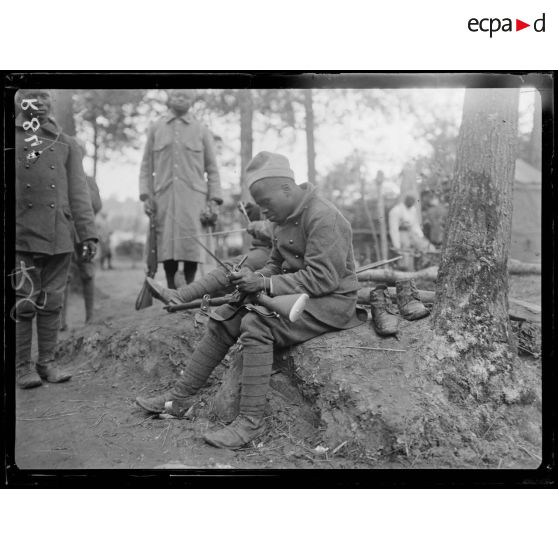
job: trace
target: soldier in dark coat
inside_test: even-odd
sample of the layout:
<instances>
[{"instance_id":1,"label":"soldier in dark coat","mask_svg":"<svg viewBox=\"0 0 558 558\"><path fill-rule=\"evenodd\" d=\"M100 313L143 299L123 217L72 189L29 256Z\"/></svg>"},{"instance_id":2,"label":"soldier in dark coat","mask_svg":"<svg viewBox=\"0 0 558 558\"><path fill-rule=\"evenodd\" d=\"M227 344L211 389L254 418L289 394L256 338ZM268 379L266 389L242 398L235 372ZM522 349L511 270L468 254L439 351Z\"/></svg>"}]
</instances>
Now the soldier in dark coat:
<instances>
[{"instance_id":1,"label":"soldier in dark coat","mask_svg":"<svg viewBox=\"0 0 558 558\"><path fill-rule=\"evenodd\" d=\"M16 108L20 111L16 119L16 257L14 277L14 286L16 290L16 374L18 387L25 388L41 385L42 381L57 382L68 380L72 375L59 371L54 364L54 356L60 323L60 314L74 243L74 229L81 245L81 256L85 261L95 255L97 238L89 191L83 169L81 152L74 139L62 132L50 116L51 102L50 92L43 90L21 90L16 93ZM37 318L38 358L36 369L32 365L31 357L32 335L32 319Z\"/></svg>"},{"instance_id":2,"label":"soldier in dark coat","mask_svg":"<svg viewBox=\"0 0 558 558\"><path fill-rule=\"evenodd\" d=\"M155 413L174 406L187 407L192 404L191 398L205 383L213 370L238 339L243 346L243 371L241 385L240 414L230 425L205 435L205 441L217 447L235 449L247 444L264 431L263 415L273 362L273 346L286 347L303 342L329 331L352 328L360 324L356 310L358 284L354 264L351 226L333 204L320 196L311 184L296 185L288 160L284 156L262 151L251 161L246 170L246 179L255 202L261 207L263 216L274 223L272 252L267 264L258 271L243 269L232 275L232 281L240 292L250 295L264 291L272 296L299 293L308 294L310 299L300 319L293 323L281 317L262 315L242 308L237 312L229 305L218 308L208 325L208 329L174 388L158 397L135 399L142 408Z\"/></svg>"}]
</instances>

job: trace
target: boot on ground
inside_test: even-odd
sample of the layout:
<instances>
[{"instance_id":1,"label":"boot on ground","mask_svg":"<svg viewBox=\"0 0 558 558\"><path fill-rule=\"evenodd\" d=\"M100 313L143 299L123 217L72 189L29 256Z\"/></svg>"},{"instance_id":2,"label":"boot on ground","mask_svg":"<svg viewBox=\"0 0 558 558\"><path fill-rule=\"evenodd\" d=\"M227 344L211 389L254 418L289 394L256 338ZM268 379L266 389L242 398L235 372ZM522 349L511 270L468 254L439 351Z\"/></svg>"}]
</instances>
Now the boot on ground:
<instances>
[{"instance_id":1,"label":"boot on ground","mask_svg":"<svg viewBox=\"0 0 558 558\"><path fill-rule=\"evenodd\" d=\"M138 396L136 399L136 403L143 409L151 413L157 414L166 413L179 417L183 416L194 403L194 398L192 396L179 397L171 390L157 396L151 397L144 397Z\"/></svg>"},{"instance_id":2,"label":"boot on ground","mask_svg":"<svg viewBox=\"0 0 558 558\"><path fill-rule=\"evenodd\" d=\"M146 282L148 286L149 291L151 292L152 296L168 305L169 304L181 304L183 301L176 290L167 288L163 286L159 283L149 277L146 277Z\"/></svg>"},{"instance_id":3,"label":"boot on ground","mask_svg":"<svg viewBox=\"0 0 558 558\"><path fill-rule=\"evenodd\" d=\"M240 414L230 425L213 432L209 432L204 435L204 440L209 444L215 447L232 450L241 448L261 435L265 430L265 424L263 418L254 417Z\"/></svg>"},{"instance_id":4,"label":"boot on ground","mask_svg":"<svg viewBox=\"0 0 558 558\"><path fill-rule=\"evenodd\" d=\"M397 333L399 320L395 309L392 304L385 284L379 284L370 293L370 300L372 319L375 331L382 336L394 335Z\"/></svg>"},{"instance_id":5,"label":"boot on ground","mask_svg":"<svg viewBox=\"0 0 558 558\"><path fill-rule=\"evenodd\" d=\"M42 381L40 377L35 370L31 362L17 364L16 371L16 382L19 388L24 389L28 389L40 386L42 385Z\"/></svg>"},{"instance_id":6,"label":"boot on ground","mask_svg":"<svg viewBox=\"0 0 558 558\"><path fill-rule=\"evenodd\" d=\"M401 315L404 319L412 321L420 319L428 315L429 311L420 300L419 294L413 279L405 281L397 281L396 286L397 304Z\"/></svg>"},{"instance_id":7,"label":"boot on ground","mask_svg":"<svg viewBox=\"0 0 558 558\"><path fill-rule=\"evenodd\" d=\"M60 383L65 382L71 379L72 374L68 372L62 372L52 361L47 363L37 363L36 368L38 374L40 378L50 383Z\"/></svg>"}]
</instances>

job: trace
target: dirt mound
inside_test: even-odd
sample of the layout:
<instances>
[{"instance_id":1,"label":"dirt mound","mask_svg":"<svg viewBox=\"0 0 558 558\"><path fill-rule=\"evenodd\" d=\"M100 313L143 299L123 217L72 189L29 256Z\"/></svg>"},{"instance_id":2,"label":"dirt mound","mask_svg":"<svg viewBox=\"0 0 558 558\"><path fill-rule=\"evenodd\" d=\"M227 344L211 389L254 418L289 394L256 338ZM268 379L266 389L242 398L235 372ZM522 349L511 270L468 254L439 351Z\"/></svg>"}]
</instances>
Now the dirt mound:
<instances>
[{"instance_id":1,"label":"dirt mound","mask_svg":"<svg viewBox=\"0 0 558 558\"><path fill-rule=\"evenodd\" d=\"M474 400L456 401L443 385L417 365L417 352L427 331L428 319L417 322L402 322L399 338L379 338L368 323L348 331L327 334L276 356L266 419L269 427L262 439L242 451L211 454L213 461L196 462L196 466L243 467L367 467L380 468L403 467L538 467L540 451L540 370L533 359L527 357L517 361L527 397L481 404ZM154 393L171 385L184 366L203 332L203 327L193 327L192 312L168 314L156 305L140 312L76 332L61 344L58 355L62 363L120 390L128 415L133 408L136 422L139 415L133 404L135 395ZM232 419L238 410L238 389L241 367L241 347L235 346L202 391L192 414L185 419L159 422L180 426L181 435L173 440L183 466L193 461L184 456L185 447L179 441L185 439L199 451L204 445L200 438L204 430Z\"/></svg>"}]
</instances>

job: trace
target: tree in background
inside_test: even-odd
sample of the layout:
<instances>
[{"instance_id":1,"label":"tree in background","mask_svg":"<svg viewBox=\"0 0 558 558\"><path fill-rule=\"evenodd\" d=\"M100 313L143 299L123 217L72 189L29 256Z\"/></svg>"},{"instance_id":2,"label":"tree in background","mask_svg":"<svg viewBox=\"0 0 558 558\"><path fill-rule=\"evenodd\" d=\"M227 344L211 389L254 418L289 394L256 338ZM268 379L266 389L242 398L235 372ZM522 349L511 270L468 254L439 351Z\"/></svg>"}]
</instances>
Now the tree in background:
<instances>
[{"instance_id":1,"label":"tree in background","mask_svg":"<svg viewBox=\"0 0 558 558\"><path fill-rule=\"evenodd\" d=\"M139 149L146 126L145 117L139 110L139 106L144 100L145 90L134 89L136 90L82 90L77 92L74 99L75 103L76 119L79 127L88 134L87 141L93 145L93 178L96 178L98 160L105 160L114 152L120 152L125 148L132 148Z\"/></svg>"}]
</instances>

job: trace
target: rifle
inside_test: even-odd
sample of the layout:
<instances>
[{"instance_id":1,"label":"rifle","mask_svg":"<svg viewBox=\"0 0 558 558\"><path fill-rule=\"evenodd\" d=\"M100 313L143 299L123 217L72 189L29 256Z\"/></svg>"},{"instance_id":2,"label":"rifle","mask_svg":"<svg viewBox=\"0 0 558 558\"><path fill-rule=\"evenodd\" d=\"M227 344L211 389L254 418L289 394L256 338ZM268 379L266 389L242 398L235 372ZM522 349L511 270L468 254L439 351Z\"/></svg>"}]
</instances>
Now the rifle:
<instances>
[{"instance_id":1,"label":"rifle","mask_svg":"<svg viewBox=\"0 0 558 558\"><path fill-rule=\"evenodd\" d=\"M149 217L149 229L146 246L146 252L147 276L153 278L157 271L157 239L155 218L152 213ZM135 309L138 311L152 305L152 296L145 280L135 303Z\"/></svg>"},{"instance_id":2,"label":"rifle","mask_svg":"<svg viewBox=\"0 0 558 558\"><path fill-rule=\"evenodd\" d=\"M262 314L280 316L292 322L296 321L302 313L309 299L307 294L280 295L272 298L268 296L262 292L252 295L242 295L242 300L238 301L234 313L243 306L250 311L254 311ZM224 263L200 241L194 237L193 240L209 254L225 271L228 277L233 273L238 272L247 257L246 255L237 265L232 267ZM248 304L243 303L246 300Z\"/></svg>"}]
</instances>

